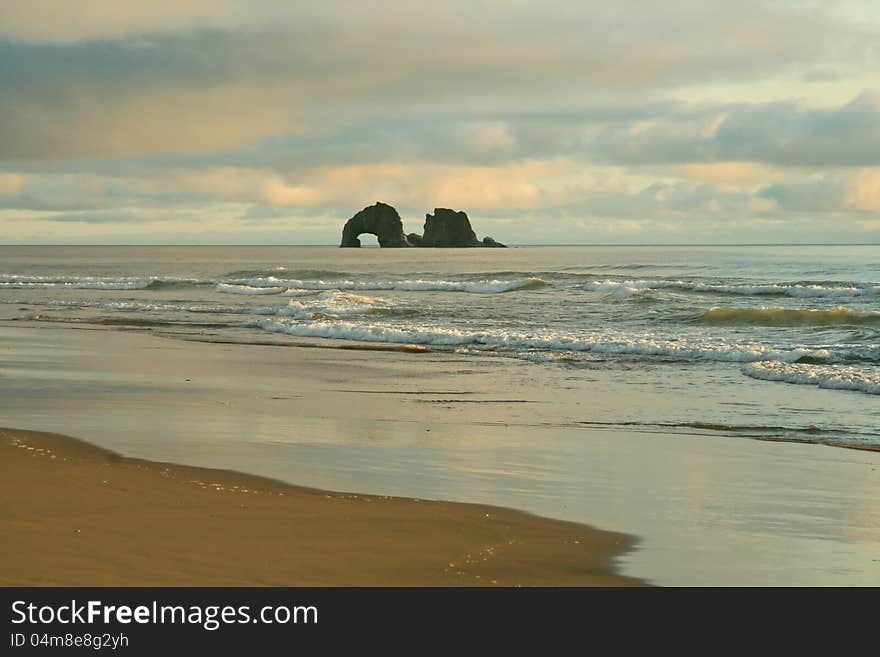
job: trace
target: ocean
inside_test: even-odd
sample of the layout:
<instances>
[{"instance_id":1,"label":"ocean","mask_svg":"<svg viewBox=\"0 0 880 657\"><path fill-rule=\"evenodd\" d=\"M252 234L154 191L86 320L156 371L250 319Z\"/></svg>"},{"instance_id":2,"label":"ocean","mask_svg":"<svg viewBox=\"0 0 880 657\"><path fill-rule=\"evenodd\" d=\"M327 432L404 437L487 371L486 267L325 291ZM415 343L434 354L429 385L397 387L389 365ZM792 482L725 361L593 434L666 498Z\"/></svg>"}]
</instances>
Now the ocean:
<instances>
[{"instance_id":1,"label":"ocean","mask_svg":"<svg viewBox=\"0 0 880 657\"><path fill-rule=\"evenodd\" d=\"M633 386L644 386L644 372L650 372L655 394L669 402L598 409L585 423L880 448L880 246L799 246L645 247L526 247L506 249L343 249L324 247L0 247L0 299L8 315L42 321L146 328L169 336L248 343L268 340L369 345L407 345L479 359L516 359L578 375L599 369L633 379Z\"/></svg>"},{"instance_id":2,"label":"ocean","mask_svg":"<svg viewBox=\"0 0 880 657\"><path fill-rule=\"evenodd\" d=\"M533 247L447 250L310 247L0 247L0 426L67 433L127 455L176 463L238 470L323 489L501 505L635 535L640 546L619 562L624 573L660 584L877 585L880 576L880 246Z\"/></svg>"}]
</instances>

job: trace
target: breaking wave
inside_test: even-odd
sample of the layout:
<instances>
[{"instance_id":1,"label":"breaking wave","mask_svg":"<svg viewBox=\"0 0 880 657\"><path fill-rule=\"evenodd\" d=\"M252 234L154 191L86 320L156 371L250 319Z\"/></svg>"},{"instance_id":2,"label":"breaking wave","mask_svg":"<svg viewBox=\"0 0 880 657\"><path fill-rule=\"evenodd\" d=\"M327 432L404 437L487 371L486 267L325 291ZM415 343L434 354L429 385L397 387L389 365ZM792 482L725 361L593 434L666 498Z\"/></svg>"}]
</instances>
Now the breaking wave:
<instances>
[{"instance_id":1,"label":"breaking wave","mask_svg":"<svg viewBox=\"0 0 880 657\"><path fill-rule=\"evenodd\" d=\"M375 313L390 313L393 309L388 301L381 299L332 290L313 295L292 299L287 305L278 307L267 307L255 309L256 314L277 316L311 320L325 318L334 318L354 316Z\"/></svg>"},{"instance_id":2,"label":"breaking wave","mask_svg":"<svg viewBox=\"0 0 880 657\"><path fill-rule=\"evenodd\" d=\"M880 394L880 371L875 367L863 367L847 365L814 365L795 363L769 362L760 362L745 366L743 372L748 376L756 379L817 386L821 388L841 390L857 391L869 394Z\"/></svg>"},{"instance_id":3,"label":"breaking wave","mask_svg":"<svg viewBox=\"0 0 880 657\"><path fill-rule=\"evenodd\" d=\"M243 274L256 274L252 277L227 277L220 279L200 279L165 277L117 277L0 275L0 289L76 289L121 290L160 290L201 286L215 286L215 291L234 294L267 294L280 293L286 290L335 290L367 291L376 290L462 292L478 294L493 294L524 290L538 289L549 284L539 278L493 279L457 281L453 280L412 279L371 281L346 278L330 278L325 275L339 273L320 270L300 270L293 272L302 275L311 274L315 277L292 278L279 276L283 272L274 270L266 271L255 270L239 272Z\"/></svg>"},{"instance_id":4,"label":"breaking wave","mask_svg":"<svg viewBox=\"0 0 880 657\"><path fill-rule=\"evenodd\" d=\"M301 279L340 278L350 276L350 273L331 270L301 269L296 269L290 270L283 266L279 266L274 268L264 269L249 269L233 271L222 276L221 278L226 279L256 278L278 276L284 276Z\"/></svg>"},{"instance_id":5,"label":"breaking wave","mask_svg":"<svg viewBox=\"0 0 880 657\"><path fill-rule=\"evenodd\" d=\"M280 294L286 291L287 287L261 287L237 284L231 284L221 283L215 288L217 292L230 294L249 295L267 295Z\"/></svg>"},{"instance_id":6,"label":"breaking wave","mask_svg":"<svg viewBox=\"0 0 880 657\"><path fill-rule=\"evenodd\" d=\"M106 290L151 290L187 287L206 284L210 283L196 279L165 277L158 278L132 277L51 276L36 276L2 275L0 279L0 289L83 289Z\"/></svg>"},{"instance_id":7,"label":"breaking wave","mask_svg":"<svg viewBox=\"0 0 880 657\"><path fill-rule=\"evenodd\" d=\"M842 307L836 307L828 310L814 309L791 309L778 307L766 308L749 308L713 307L698 318L701 322L716 325L800 326L871 325L869 326L880 326L880 311L857 311Z\"/></svg>"},{"instance_id":8,"label":"breaking wave","mask_svg":"<svg viewBox=\"0 0 880 657\"><path fill-rule=\"evenodd\" d=\"M670 289L684 292L737 295L742 296L783 296L799 298L849 298L869 296L880 296L880 285L809 283L723 284L678 280L597 280L580 284L580 288L586 291L602 292L618 298L626 298L634 294L651 290Z\"/></svg>"},{"instance_id":9,"label":"breaking wave","mask_svg":"<svg viewBox=\"0 0 880 657\"><path fill-rule=\"evenodd\" d=\"M152 283L152 279L122 277L121 278L85 277L60 277L26 276L11 275L0 277L0 288L11 289L88 289L121 290L146 289Z\"/></svg>"},{"instance_id":10,"label":"breaking wave","mask_svg":"<svg viewBox=\"0 0 880 657\"><path fill-rule=\"evenodd\" d=\"M615 356L649 356L672 360L752 363L760 361L826 363L860 361L874 362L878 355L872 352L803 347L783 348L760 345L692 340L674 340L645 337L619 337L612 335L573 336L552 333L534 335L500 332L469 331L451 328L422 326L397 326L322 320L305 322L279 319L255 321L252 326L266 331L306 337L372 342L402 343L441 346L466 346L478 351L513 350L550 353L579 352ZM291 318L304 319L321 315L305 308L301 311L297 308L288 312ZM540 360L540 356L528 356L534 360Z\"/></svg>"},{"instance_id":11,"label":"breaking wave","mask_svg":"<svg viewBox=\"0 0 880 657\"><path fill-rule=\"evenodd\" d=\"M547 285L541 278L534 278L507 280L501 279L471 281L428 280L414 279L416 280L360 281L348 279L338 280L323 280L289 279L270 276L244 280L230 281L230 283L254 288L281 287L293 290L320 290L387 291L393 290L404 291L427 291L464 292L478 294L495 294L523 290L538 289Z\"/></svg>"}]
</instances>

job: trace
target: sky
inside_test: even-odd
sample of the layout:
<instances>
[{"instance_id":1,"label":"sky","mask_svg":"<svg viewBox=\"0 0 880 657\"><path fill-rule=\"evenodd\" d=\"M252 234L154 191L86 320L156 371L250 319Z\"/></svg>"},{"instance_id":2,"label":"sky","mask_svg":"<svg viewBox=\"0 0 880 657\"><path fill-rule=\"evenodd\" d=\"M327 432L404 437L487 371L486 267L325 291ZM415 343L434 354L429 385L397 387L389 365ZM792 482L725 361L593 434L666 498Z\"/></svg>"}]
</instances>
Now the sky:
<instances>
[{"instance_id":1,"label":"sky","mask_svg":"<svg viewBox=\"0 0 880 657\"><path fill-rule=\"evenodd\" d=\"M4 0L0 5L0 244L337 244L346 219L377 200L396 206L408 232L421 232L425 214L443 206L468 212L476 232L511 244L794 243L880 243L880 4L875 0L696 0L639 1L409 0L294 2L287 0Z\"/></svg>"}]
</instances>

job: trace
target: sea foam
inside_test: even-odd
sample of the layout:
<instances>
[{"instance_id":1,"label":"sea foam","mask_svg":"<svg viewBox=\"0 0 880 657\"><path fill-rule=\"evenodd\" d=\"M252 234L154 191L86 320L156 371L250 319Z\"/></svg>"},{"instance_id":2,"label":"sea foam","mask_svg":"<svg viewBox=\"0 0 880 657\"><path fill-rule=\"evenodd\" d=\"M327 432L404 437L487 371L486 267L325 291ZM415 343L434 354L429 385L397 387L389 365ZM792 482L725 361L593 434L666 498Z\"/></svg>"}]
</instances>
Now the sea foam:
<instances>
[{"instance_id":1,"label":"sea foam","mask_svg":"<svg viewBox=\"0 0 880 657\"><path fill-rule=\"evenodd\" d=\"M232 281L228 283L255 288L278 287L296 290L388 291L392 290L417 292L421 291L462 292L477 294L495 294L523 290L537 289L546 286L546 282L539 278L477 280L479 281L460 281L409 279L376 281L365 280L361 281L349 279L329 280L286 279L273 276Z\"/></svg>"},{"instance_id":2,"label":"sea foam","mask_svg":"<svg viewBox=\"0 0 880 657\"><path fill-rule=\"evenodd\" d=\"M584 336L561 334L550 331L531 335L508 332L471 331L451 328L412 325L394 326L383 324L342 321L286 321L280 318L255 322L253 326L264 330L297 336L372 342L407 343L440 346L468 346L475 349L499 349L550 352L589 352L597 354L625 356L651 356L688 361L751 362L766 360L793 362L806 359L816 362L833 360L835 354L824 348L798 348L784 349L754 344L733 344L718 342L661 339L646 336L634 337L596 334Z\"/></svg>"},{"instance_id":3,"label":"sea foam","mask_svg":"<svg viewBox=\"0 0 880 657\"><path fill-rule=\"evenodd\" d=\"M880 394L880 374L875 367L865 367L842 365L816 365L795 363L759 362L745 366L743 372L748 376L756 379L817 386L821 388L856 391L871 394Z\"/></svg>"},{"instance_id":4,"label":"sea foam","mask_svg":"<svg viewBox=\"0 0 880 657\"><path fill-rule=\"evenodd\" d=\"M620 298L625 298L631 295L653 290L671 289L683 292L721 294L744 296L785 296L799 298L848 298L870 296L880 296L880 285L872 285L785 283L771 283L753 284L739 283L733 284L661 279L655 280L614 280L609 279L591 281L580 284L580 290L602 292Z\"/></svg>"},{"instance_id":5,"label":"sea foam","mask_svg":"<svg viewBox=\"0 0 880 657\"><path fill-rule=\"evenodd\" d=\"M233 284L219 283L215 289L218 292L230 294L249 295L265 295L280 294L286 291L287 287L261 287L238 284Z\"/></svg>"},{"instance_id":6,"label":"sea foam","mask_svg":"<svg viewBox=\"0 0 880 657\"><path fill-rule=\"evenodd\" d=\"M296 298L291 299L287 305L258 308L254 312L261 315L271 315L308 320L324 318L332 318L347 317L372 313L390 312L393 308L387 300L334 290L330 290L315 294L301 295Z\"/></svg>"}]
</instances>

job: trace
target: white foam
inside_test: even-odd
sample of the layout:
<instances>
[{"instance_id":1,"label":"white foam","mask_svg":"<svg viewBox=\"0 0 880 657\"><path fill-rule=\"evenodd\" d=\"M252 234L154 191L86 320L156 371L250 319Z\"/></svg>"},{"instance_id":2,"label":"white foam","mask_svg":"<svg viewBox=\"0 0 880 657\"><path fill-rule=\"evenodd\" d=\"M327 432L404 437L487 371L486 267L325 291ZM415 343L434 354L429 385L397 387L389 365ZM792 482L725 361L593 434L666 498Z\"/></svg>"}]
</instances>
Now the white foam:
<instances>
[{"instance_id":1,"label":"white foam","mask_svg":"<svg viewBox=\"0 0 880 657\"><path fill-rule=\"evenodd\" d=\"M552 332L530 335L504 332L490 333L477 331L471 332L449 328L422 326L395 326L337 321L286 321L279 319L258 322L254 325L264 330L306 337L317 337L371 342L410 343L440 346L459 345L474 349L499 349L549 353L568 352L588 352L607 355L643 355L694 361L741 362L745 363L766 360L793 362L806 358L817 360L832 359L830 350L818 348L801 348L783 349L752 344L729 344L721 341L714 343L683 340L677 341L647 336L635 338L604 334L581 336L560 334Z\"/></svg>"},{"instance_id":2,"label":"white foam","mask_svg":"<svg viewBox=\"0 0 880 657\"><path fill-rule=\"evenodd\" d=\"M145 289L154 279L143 278L123 277L116 278L61 276L28 276L6 275L0 277L0 288L11 289L92 289L122 290Z\"/></svg>"},{"instance_id":3,"label":"white foam","mask_svg":"<svg viewBox=\"0 0 880 657\"><path fill-rule=\"evenodd\" d=\"M58 276L40 276L32 275L0 274L0 289L85 289L108 290L142 290L150 288L158 289L172 286L205 284L205 280L159 276L142 277Z\"/></svg>"},{"instance_id":4,"label":"white foam","mask_svg":"<svg viewBox=\"0 0 880 657\"><path fill-rule=\"evenodd\" d=\"M302 290L380 291L385 290L463 292L479 294L495 294L527 289L536 289L547 284L539 278L524 278L508 280L500 279L473 281L428 280L416 279L376 281L358 281L349 279L331 280L310 280L286 279L270 276L237 281L235 283L253 288L282 286L286 288Z\"/></svg>"},{"instance_id":5,"label":"white foam","mask_svg":"<svg viewBox=\"0 0 880 657\"><path fill-rule=\"evenodd\" d=\"M287 287L263 287L244 285L219 283L215 289L218 292L230 294L249 295L265 295L280 294L286 291Z\"/></svg>"},{"instance_id":6,"label":"white foam","mask_svg":"<svg viewBox=\"0 0 880 657\"><path fill-rule=\"evenodd\" d=\"M631 295L646 291L662 289L674 289L688 292L730 294L746 296L786 296L798 298L849 298L865 296L880 295L880 286L876 285L859 286L855 285L777 284L773 283L759 284L722 284L706 283L677 280L608 280L588 281L580 285L582 290L605 292L617 298L625 298Z\"/></svg>"},{"instance_id":7,"label":"white foam","mask_svg":"<svg viewBox=\"0 0 880 657\"><path fill-rule=\"evenodd\" d=\"M95 308L123 312L179 312L239 314L250 312L249 308L199 304L149 303L143 303L130 301L103 302L50 300L44 304L51 307L74 308ZM16 302L20 303L30 303L28 302Z\"/></svg>"},{"instance_id":8,"label":"white foam","mask_svg":"<svg viewBox=\"0 0 880 657\"><path fill-rule=\"evenodd\" d=\"M880 372L876 368L839 365L819 365L773 362L759 362L745 366L743 372L748 376L756 379L817 386L821 388L856 391L872 394L880 394Z\"/></svg>"},{"instance_id":9,"label":"white foam","mask_svg":"<svg viewBox=\"0 0 880 657\"><path fill-rule=\"evenodd\" d=\"M323 338L369 342L414 344L451 345L467 344L476 338L472 335L452 331L432 332L415 329L411 330L371 324L356 324L344 322L316 321L304 323L290 323L269 320L255 323L258 327L271 332L283 333L303 337Z\"/></svg>"},{"instance_id":10,"label":"white foam","mask_svg":"<svg viewBox=\"0 0 880 657\"><path fill-rule=\"evenodd\" d=\"M302 319L319 319L325 317L346 317L391 310L391 306L387 300L334 290L330 290L316 294L312 293L292 299L287 306L259 308L255 310L255 314L281 316Z\"/></svg>"},{"instance_id":11,"label":"white foam","mask_svg":"<svg viewBox=\"0 0 880 657\"><path fill-rule=\"evenodd\" d=\"M625 299L646 289L651 289L646 283L646 281L637 281L619 282L608 280L603 281L593 281L583 285L581 289L597 291L605 293L619 300Z\"/></svg>"}]
</instances>

